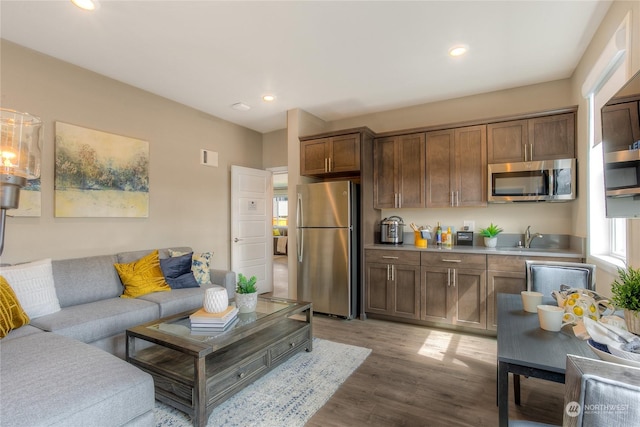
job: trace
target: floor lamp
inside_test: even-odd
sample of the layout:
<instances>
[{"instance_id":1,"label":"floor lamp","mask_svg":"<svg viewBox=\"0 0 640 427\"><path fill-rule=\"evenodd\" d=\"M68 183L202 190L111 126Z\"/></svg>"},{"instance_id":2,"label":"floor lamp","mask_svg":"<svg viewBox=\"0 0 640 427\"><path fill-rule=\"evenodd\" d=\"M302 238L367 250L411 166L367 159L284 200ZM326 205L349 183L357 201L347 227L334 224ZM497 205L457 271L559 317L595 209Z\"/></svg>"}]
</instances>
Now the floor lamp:
<instances>
[{"instance_id":1,"label":"floor lamp","mask_svg":"<svg viewBox=\"0 0 640 427\"><path fill-rule=\"evenodd\" d=\"M3 252L6 215L6 210L18 208L20 189L26 185L28 179L37 179L40 175L40 164L41 160L40 145L42 126L42 122L39 118L26 113L22 113L12 110L0 108L0 238L0 256Z\"/></svg>"}]
</instances>

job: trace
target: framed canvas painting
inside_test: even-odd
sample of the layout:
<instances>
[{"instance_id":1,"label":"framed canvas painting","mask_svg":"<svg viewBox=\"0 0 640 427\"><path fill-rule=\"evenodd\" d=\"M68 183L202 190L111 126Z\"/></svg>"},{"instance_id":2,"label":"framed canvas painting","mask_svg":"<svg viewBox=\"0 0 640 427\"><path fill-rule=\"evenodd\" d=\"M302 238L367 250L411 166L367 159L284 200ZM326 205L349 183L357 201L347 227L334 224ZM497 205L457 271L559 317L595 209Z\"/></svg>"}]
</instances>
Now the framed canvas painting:
<instances>
[{"instance_id":1,"label":"framed canvas painting","mask_svg":"<svg viewBox=\"0 0 640 427\"><path fill-rule=\"evenodd\" d=\"M55 217L148 217L149 201L149 145L147 141L85 128L61 122L56 122L55 131Z\"/></svg>"}]
</instances>

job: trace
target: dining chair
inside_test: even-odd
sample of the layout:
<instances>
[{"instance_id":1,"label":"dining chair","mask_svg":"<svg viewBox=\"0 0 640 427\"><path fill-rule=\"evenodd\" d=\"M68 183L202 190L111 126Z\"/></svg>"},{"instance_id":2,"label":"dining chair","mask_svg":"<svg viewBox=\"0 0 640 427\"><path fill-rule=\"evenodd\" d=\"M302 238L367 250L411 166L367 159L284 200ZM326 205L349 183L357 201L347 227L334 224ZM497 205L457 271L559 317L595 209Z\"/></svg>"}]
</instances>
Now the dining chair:
<instances>
[{"instance_id":1,"label":"dining chair","mask_svg":"<svg viewBox=\"0 0 640 427\"><path fill-rule=\"evenodd\" d=\"M572 355L567 355L563 412L563 427L610 426L640 426L640 368ZM508 426L518 427L551 426L551 425L527 421L511 420Z\"/></svg>"},{"instance_id":2,"label":"dining chair","mask_svg":"<svg viewBox=\"0 0 640 427\"><path fill-rule=\"evenodd\" d=\"M570 262L550 261L526 260L526 278L527 290L540 292L544 295L543 301L551 299L553 290L560 290L562 285L566 285L572 288L582 288L591 290L595 290L595 272L596 266L592 264ZM520 375L513 374L514 400L517 405L520 405Z\"/></svg>"},{"instance_id":3,"label":"dining chair","mask_svg":"<svg viewBox=\"0 0 640 427\"><path fill-rule=\"evenodd\" d=\"M595 290L595 265L591 264L570 262L554 261L542 261L526 260L526 274L527 290L541 292L546 297L551 297L552 290L560 290L562 285L566 285L572 288L583 288L591 290Z\"/></svg>"}]
</instances>

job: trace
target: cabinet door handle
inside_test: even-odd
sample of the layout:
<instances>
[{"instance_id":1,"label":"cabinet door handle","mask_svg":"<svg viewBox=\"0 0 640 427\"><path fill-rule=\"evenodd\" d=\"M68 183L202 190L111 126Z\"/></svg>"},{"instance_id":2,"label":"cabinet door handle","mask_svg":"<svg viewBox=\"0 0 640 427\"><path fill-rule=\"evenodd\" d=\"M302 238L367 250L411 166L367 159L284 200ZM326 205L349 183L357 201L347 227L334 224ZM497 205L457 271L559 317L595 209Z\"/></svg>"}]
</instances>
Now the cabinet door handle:
<instances>
[{"instance_id":1,"label":"cabinet door handle","mask_svg":"<svg viewBox=\"0 0 640 427\"><path fill-rule=\"evenodd\" d=\"M391 279L391 275L390 270L391 266L389 263L387 266L387 280L390 281Z\"/></svg>"},{"instance_id":2,"label":"cabinet door handle","mask_svg":"<svg viewBox=\"0 0 640 427\"><path fill-rule=\"evenodd\" d=\"M533 143L531 143L529 144L530 152L530 161L533 161Z\"/></svg>"},{"instance_id":3,"label":"cabinet door handle","mask_svg":"<svg viewBox=\"0 0 640 427\"><path fill-rule=\"evenodd\" d=\"M527 145L529 145L525 143L524 146L524 160L526 163L527 159Z\"/></svg>"},{"instance_id":4,"label":"cabinet door handle","mask_svg":"<svg viewBox=\"0 0 640 427\"><path fill-rule=\"evenodd\" d=\"M328 158L325 158L324 161L324 168L325 172L328 172Z\"/></svg>"},{"instance_id":5,"label":"cabinet door handle","mask_svg":"<svg viewBox=\"0 0 640 427\"><path fill-rule=\"evenodd\" d=\"M383 254L382 258L385 259L396 259L396 260L400 258L397 256L384 256Z\"/></svg>"},{"instance_id":6,"label":"cabinet door handle","mask_svg":"<svg viewBox=\"0 0 640 427\"><path fill-rule=\"evenodd\" d=\"M456 206L459 206L459 191L457 191L455 192L456 198Z\"/></svg>"},{"instance_id":7,"label":"cabinet door handle","mask_svg":"<svg viewBox=\"0 0 640 427\"><path fill-rule=\"evenodd\" d=\"M398 193L398 208L401 208L402 206L402 193Z\"/></svg>"},{"instance_id":8,"label":"cabinet door handle","mask_svg":"<svg viewBox=\"0 0 640 427\"><path fill-rule=\"evenodd\" d=\"M391 280L394 281L395 281L395 266L393 265L391 265L391 273L392 277Z\"/></svg>"},{"instance_id":9,"label":"cabinet door handle","mask_svg":"<svg viewBox=\"0 0 640 427\"><path fill-rule=\"evenodd\" d=\"M459 259L442 259L442 262L460 263L461 263L461 260Z\"/></svg>"},{"instance_id":10,"label":"cabinet door handle","mask_svg":"<svg viewBox=\"0 0 640 427\"><path fill-rule=\"evenodd\" d=\"M453 287L457 286L456 285L456 271L457 270L453 269Z\"/></svg>"},{"instance_id":11,"label":"cabinet door handle","mask_svg":"<svg viewBox=\"0 0 640 427\"><path fill-rule=\"evenodd\" d=\"M447 286L450 287L451 285L451 269L448 269L448 275Z\"/></svg>"},{"instance_id":12,"label":"cabinet door handle","mask_svg":"<svg viewBox=\"0 0 640 427\"><path fill-rule=\"evenodd\" d=\"M328 171L331 172L332 170L332 159L330 158L328 158Z\"/></svg>"}]
</instances>

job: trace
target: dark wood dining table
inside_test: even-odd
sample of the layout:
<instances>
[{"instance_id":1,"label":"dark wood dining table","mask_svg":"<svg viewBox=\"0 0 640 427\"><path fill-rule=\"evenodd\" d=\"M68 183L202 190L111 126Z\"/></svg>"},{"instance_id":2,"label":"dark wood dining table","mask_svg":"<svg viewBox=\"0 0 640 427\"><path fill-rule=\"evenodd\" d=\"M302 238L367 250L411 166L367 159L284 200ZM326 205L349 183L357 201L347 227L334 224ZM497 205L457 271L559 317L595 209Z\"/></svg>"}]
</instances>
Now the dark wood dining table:
<instances>
[{"instance_id":1,"label":"dark wood dining table","mask_svg":"<svg viewBox=\"0 0 640 427\"><path fill-rule=\"evenodd\" d=\"M592 358L598 358L588 346L587 342L576 337L569 325L565 326L561 332L549 332L540 328L537 314L524 311L520 294L509 294L499 293L497 300L498 319L497 334L497 360L498 364L497 385L497 390L499 417L499 427L508 427L509 388L508 373L565 383L566 355L571 354Z\"/></svg>"}]
</instances>

